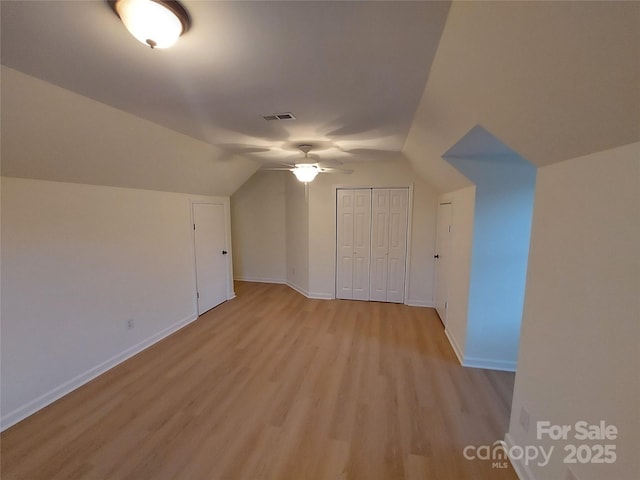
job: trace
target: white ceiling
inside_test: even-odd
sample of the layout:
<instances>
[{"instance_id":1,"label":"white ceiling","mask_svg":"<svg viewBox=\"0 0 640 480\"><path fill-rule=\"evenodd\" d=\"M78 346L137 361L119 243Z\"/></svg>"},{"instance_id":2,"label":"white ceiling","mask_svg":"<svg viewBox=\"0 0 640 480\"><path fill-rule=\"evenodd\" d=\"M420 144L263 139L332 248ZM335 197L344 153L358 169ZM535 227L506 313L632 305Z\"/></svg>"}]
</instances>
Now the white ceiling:
<instances>
[{"instance_id":1,"label":"white ceiling","mask_svg":"<svg viewBox=\"0 0 640 480\"><path fill-rule=\"evenodd\" d=\"M192 29L170 50L152 50L134 40L104 1L1 1L2 64L237 154L249 154L263 160L289 160L296 157L298 143L313 143L322 160L361 161L396 158L403 147L429 73L450 6L448 2L242 2L183 1L193 20ZM297 120L266 122L261 115L293 111Z\"/></svg>"}]
</instances>

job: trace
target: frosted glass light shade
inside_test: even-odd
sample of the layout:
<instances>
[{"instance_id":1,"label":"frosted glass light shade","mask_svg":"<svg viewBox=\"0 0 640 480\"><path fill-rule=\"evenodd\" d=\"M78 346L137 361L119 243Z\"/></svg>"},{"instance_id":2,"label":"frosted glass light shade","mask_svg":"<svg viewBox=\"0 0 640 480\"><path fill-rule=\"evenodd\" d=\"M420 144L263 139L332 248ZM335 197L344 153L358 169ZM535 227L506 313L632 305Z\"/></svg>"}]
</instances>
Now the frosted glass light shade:
<instances>
[{"instance_id":1,"label":"frosted glass light shade","mask_svg":"<svg viewBox=\"0 0 640 480\"><path fill-rule=\"evenodd\" d=\"M319 172L319 169L314 165L298 165L292 170L297 179L301 182L307 183L313 181L313 180Z\"/></svg>"},{"instance_id":2,"label":"frosted glass light shade","mask_svg":"<svg viewBox=\"0 0 640 480\"><path fill-rule=\"evenodd\" d=\"M187 12L178 2L146 0L117 0L114 5L115 10L127 29L136 39L152 48L168 48L175 44L178 39L189 27L190 22Z\"/></svg>"}]
</instances>

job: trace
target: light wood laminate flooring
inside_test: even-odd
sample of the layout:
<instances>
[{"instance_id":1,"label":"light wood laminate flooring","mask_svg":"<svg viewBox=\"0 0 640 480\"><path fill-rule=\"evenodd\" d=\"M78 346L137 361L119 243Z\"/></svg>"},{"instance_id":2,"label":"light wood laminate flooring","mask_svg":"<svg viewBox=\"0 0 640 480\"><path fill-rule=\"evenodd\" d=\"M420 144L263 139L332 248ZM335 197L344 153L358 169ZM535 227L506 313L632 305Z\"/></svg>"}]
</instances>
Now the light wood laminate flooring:
<instances>
[{"instance_id":1,"label":"light wood laminate flooring","mask_svg":"<svg viewBox=\"0 0 640 480\"><path fill-rule=\"evenodd\" d=\"M432 309L372 302L310 300L283 285L237 282L237 297L204 314L195 322L4 432L1 437L1 480L131 479L227 480L290 479L416 480L517 479L512 468L494 469L490 461L467 461L462 454L465 445L490 445L503 438L508 425L514 374L460 367L446 339L441 322Z\"/></svg>"}]
</instances>

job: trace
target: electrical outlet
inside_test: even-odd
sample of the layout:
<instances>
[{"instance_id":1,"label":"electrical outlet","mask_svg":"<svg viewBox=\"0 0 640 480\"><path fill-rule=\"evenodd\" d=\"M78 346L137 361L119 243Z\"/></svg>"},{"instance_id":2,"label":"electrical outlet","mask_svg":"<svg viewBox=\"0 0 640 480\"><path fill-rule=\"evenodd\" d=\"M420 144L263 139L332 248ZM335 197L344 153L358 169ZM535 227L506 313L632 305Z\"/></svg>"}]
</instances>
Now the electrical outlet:
<instances>
[{"instance_id":1,"label":"electrical outlet","mask_svg":"<svg viewBox=\"0 0 640 480\"><path fill-rule=\"evenodd\" d=\"M529 431L530 421L530 415L526 408L522 407L521 408L519 422L524 431L527 432Z\"/></svg>"},{"instance_id":2,"label":"electrical outlet","mask_svg":"<svg viewBox=\"0 0 640 480\"><path fill-rule=\"evenodd\" d=\"M572 472L570 468L567 468L567 470L565 480L578 480L574 473Z\"/></svg>"},{"instance_id":3,"label":"electrical outlet","mask_svg":"<svg viewBox=\"0 0 640 480\"><path fill-rule=\"evenodd\" d=\"M131 318L127 320L127 329L132 330L134 327L134 320L135 319Z\"/></svg>"}]
</instances>

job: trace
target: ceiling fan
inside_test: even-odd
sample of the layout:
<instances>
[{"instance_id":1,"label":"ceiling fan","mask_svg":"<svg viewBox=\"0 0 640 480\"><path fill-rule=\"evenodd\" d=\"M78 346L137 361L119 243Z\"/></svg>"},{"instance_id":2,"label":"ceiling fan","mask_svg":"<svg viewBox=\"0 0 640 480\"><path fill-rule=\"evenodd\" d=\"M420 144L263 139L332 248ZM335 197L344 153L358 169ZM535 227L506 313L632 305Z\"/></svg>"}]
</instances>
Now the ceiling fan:
<instances>
[{"instance_id":1,"label":"ceiling fan","mask_svg":"<svg viewBox=\"0 0 640 480\"><path fill-rule=\"evenodd\" d=\"M283 163L284 167L264 167L260 170L277 170L281 171L286 170L293 172L297 179L301 182L308 183L312 181L318 173L336 173L351 174L353 170L341 168L334 165L342 165L337 161L332 161L331 166L326 162L313 162L308 153L312 150L313 146L309 144L302 144L297 146L304 154L304 161L296 162L292 165Z\"/></svg>"}]
</instances>

